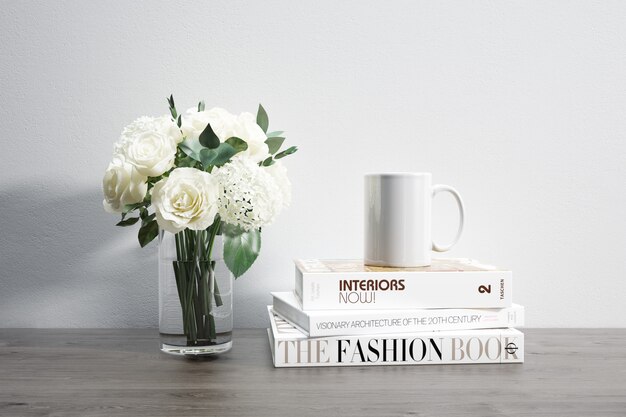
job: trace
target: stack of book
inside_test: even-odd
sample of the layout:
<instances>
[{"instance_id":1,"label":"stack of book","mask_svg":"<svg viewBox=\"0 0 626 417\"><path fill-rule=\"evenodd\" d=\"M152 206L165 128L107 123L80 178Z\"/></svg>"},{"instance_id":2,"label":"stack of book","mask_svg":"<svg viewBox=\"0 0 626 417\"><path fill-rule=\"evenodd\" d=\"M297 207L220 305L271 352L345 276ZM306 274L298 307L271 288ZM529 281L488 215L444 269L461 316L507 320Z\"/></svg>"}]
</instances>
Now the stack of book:
<instances>
[{"instance_id":1,"label":"stack of book","mask_svg":"<svg viewBox=\"0 0 626 417\"><path fill-rule=\"evenodd\" d=\"M274 305L268 306L271 326L268 332L274 365L278 367L389 365L417 364L520 363L524 362L524 334L512 327L523 326L524 307L512 303L512 273L466 259L438 259L428 267L412 268L392 268L368 266L357 260L296 260L295 291L272 293Z\"/></svg>"}]
</instances>

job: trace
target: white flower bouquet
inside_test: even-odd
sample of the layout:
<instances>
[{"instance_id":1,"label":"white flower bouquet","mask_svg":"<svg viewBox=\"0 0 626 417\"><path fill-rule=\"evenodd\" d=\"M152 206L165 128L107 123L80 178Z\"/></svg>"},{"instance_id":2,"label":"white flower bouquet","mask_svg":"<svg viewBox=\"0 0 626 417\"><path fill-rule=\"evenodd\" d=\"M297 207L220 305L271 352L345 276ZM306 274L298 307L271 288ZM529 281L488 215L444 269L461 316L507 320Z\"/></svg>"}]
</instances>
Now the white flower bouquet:
<instances>
[{"instance_id":1,"label":"white flower bouquet","mask_svg":"<svg viewBox=\"0 0 626 417\"><path fill-rule=\"evenodd\" d=\"M177 111L172 95L168 99L170 115L158 117L142 117L125 127L118 142L114 146L113 158L103 178L104 208L109 212L122 214L118 226L129 226L139 223L138 239L142 247L154 240L161 230L175 234L177 262L173 265L183 313L184 328L188 343L192 345L215 338L210 305L220 303L219 290L211 280L215 263L213 249L215 237L221 233L224 241L223 260L236 279L247 271L257 258L261 247L261 229L273 222L282 209L289 205L291 185L281 159L297 151L295 145L281 151L285 138L280 131L268 132L268 115L260 104L256 117L250 113L232 114L221 108L206 110L203 102L179 115Z\"/></svg>"}]
</instances>

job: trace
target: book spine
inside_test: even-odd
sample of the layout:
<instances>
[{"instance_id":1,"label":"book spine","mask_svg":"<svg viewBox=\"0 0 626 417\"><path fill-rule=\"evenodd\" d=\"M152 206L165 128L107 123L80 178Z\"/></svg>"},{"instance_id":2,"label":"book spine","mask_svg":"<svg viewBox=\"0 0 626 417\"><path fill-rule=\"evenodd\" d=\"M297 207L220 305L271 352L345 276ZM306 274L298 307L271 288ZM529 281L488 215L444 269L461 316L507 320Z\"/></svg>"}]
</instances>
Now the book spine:
<instances>
[{"instance_id":1,"label":"book spine","mask_svg":"<svg viewBox=\"0 0 626 417\"><path fill-rule=\"evenodd\" d=\"M303 287L304 279L302 271L296 266L295 271L295 285L294 292L297 298L301 300L303 299Z\"/></svg>"},{"instance_id":2,"label":"book spine","mask_svg":"<svg viewBox=\"0 0 626 417\"><path fill-rule=\"evenodd\" d=\"M416 308L502 308L511 306L512 292L512 275L510 271L421 272L391 273L307 273L297 270L296 277L296 293L302 303L303 310L409 309Z\"/></svg>"},{"instance_id":3,"label":"book spine","mask_svg":"<svg viewBox=\"0 0 626 417\"><path fill-rule=\"evenodd\" d=\"M470 330L462 332L427 332L411 335L363 336L316 338L297 338L291 339L277 338L269 331L269 335L275 367L357 366L392 365L476 364L522 363L524 359L524 334L514 329L501 330Z\"/></svg>"},{"instance_id":4,"label":"book spine","mask_svg":"<svg viewBox=\"0 0 626 417\"><path fill-rule=\"evenodd\" d=\"M482 329L514 327L524 326L524 308L518 304L510 307L499 309L428 309L371 311L367 310L351 311L338 311L331 316L327 314L318 314L314 311L308 313L308 332L310 337L336 336L374 334L407 333L425 331ZM286 320L292 319L285 315ZM277 314L281 314L276 308Z\"/></svg>"}]
</instances>

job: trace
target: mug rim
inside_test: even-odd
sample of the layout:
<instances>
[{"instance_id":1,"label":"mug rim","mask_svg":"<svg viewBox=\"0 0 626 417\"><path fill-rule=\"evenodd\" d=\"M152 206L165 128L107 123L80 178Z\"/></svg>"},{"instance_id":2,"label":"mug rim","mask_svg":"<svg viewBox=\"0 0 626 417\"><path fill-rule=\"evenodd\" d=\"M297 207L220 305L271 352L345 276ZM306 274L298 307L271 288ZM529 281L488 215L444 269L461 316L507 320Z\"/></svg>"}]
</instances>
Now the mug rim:
<instances>
[{"instance_id":1,"label":"mug rim","mask_svg":"<svg viewBox=\"0 0 626 417\"><path fill-rule=\"evenodd\" d=\"M364 177L423 177L433 175L429 172L383 172L379 173L366 173Z\"/></svg>"}]
</instances>

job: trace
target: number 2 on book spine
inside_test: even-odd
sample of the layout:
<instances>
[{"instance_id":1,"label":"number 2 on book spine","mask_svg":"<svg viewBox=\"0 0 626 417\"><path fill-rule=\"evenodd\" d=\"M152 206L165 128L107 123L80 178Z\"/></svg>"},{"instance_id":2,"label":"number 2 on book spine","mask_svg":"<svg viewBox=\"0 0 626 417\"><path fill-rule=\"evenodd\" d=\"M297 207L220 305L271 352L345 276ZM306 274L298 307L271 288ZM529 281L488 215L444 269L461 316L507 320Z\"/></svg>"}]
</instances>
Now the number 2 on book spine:
<instances>
[{"instance_id":1,"label":"number 2 on book spine","mask_svg":"<svg viewBox=\"0 0 626 417\"><path fill-rule=\"evenodd\" d=\"M491 285L486 285L488 286L482 285L480 287L479 285L478 292L481 293L486 293L490 294L491 292Z\"/></svg>"}]
</instances>

